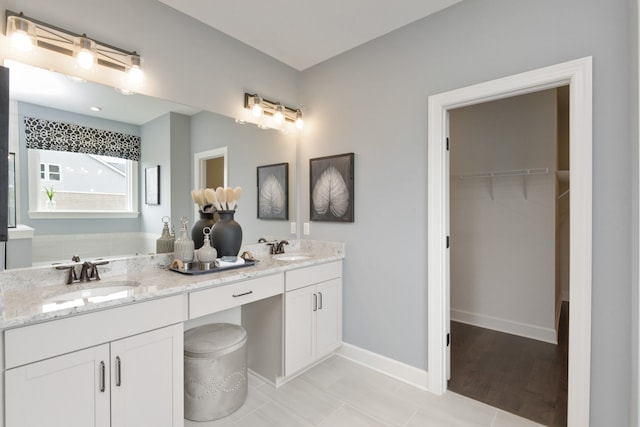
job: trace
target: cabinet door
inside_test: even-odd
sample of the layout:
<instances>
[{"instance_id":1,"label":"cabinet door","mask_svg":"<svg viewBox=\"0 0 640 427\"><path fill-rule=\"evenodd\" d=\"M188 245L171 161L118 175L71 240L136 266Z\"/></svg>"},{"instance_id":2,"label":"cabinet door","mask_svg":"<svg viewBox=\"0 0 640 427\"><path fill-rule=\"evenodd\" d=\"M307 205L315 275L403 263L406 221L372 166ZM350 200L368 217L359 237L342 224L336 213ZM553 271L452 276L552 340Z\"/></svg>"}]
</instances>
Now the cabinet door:
<instances>
[{"instance_id":1,"label":"cabinet door","mask_svg":"<svg viewBox=\"0 0 640 427\"><path fill-rule=\"evenodd\" d=\"M91 427L110 427L109 367L109 346L106 344L98 346L7 370L5 374L6 395L5 397L7 426L24 427Z\"/></svg>"},{"instance_id":2,"label":"cabinet door","mask_svg":"<svg viewBox=\"0 0 640 427\"><path fill-rule=\"evenodd\" d=\"M341 305L342 299L342 292L341 279L337 278L317 285L316 290L318 301L316 335L316 359L320 358L329 354L341 345L342 337L342 309Z\"/></svg>"},{"instance_id":3,"label":"cabinet door","mask_svg":"<svg viewBox=\"0 0 640 427\"><path fill-rule=\"evenodd\" d=\"M120 340L111 343L111 373L112 427L138 427L142 426L171 427L183 426L183 325L178 324Z\"/></svg>"},{"instance_id":4,"label":"cabinet door","mask_svg":"<svg viewBox=\"0 0 640 427\"><path fill-rule=\"evenodd\" d=\"M302 368L307 366L315 361L316 347L315 333L316 323L317 297L314 286L310 286L285 293L285 376L289 376Z\"/></svg>"}]
</instances>

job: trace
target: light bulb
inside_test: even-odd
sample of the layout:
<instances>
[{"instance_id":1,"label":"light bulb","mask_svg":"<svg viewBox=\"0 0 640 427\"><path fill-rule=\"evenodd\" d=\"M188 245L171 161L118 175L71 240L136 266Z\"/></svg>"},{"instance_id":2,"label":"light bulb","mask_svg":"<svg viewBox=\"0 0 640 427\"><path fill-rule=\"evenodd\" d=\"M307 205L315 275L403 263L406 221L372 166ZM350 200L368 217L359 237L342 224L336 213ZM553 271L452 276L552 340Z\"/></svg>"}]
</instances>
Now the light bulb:
<instances>
[{"instance_id":1,"label":"light bulb","mask_svg":"<svg viewBox=\"0 0 640 427\"><path fill-rule=\"evenodd\" d=\"M13 33L11 37L11 44L14 49L19 52L24 53L29 52L33 49L33 45L32 40L24 31L18 31Z\"/></svg>"},{"instance_id":2,"label":"light bulb","mask_svg":"<svg viewBox=\"0 0 640 427\"><path fill-rule=\"evenodd\" d=\"M36 45L36 28L34 23L20 16L10 16L8 19L8 25L7 34L10 34L10 41L12 49L20 53L27 53L33 51Z\"/></svg>"},{"instance_id":3,"label":"light bulb","mask_svg":"<svg viewBox=\"0 0 640 427\"><path fill-rule=\"evenodd\" d=\"M144 77L144 73L141 67L142 60L139 55L134 52L131 56L131 65L127 72L127 78L129 85L134 88L138 88L143 85Z\"/></svg>"},{"instance_id":4,"label":"light bulb","mask_svg":"<svg viewBox=\"0 0 640 427\"><path fill-rule=\"evenodd\" d=\"M273 116L275 123L279 125L283 123L284 119L284 106L282 105L277 105L276 107L276 111Z\"/></svg>"},{"instance_id":5,"label":"light bulb","mask_svg":"<svg viewBox=\"0 0 640 427\"><path fill-rule=\"evenodd\" d=\"M252 99L254 103L251 110L254 117L259 118L262 114L263 111L262 106L262 100L260 97L256 96Z\"/></svg>"},{"instance_id":6,"label":"light bulb","mask_svg":"<svg viewBox=\"0 0 640 427\"><path fill-rule=\"evenodd\" d=\"M302 117L302 114L300 110L297 110L296 115L296 120L295 122L296 128L300 130L303 129L304 125L304 121Z\"/></svg>"},{"instance_id":7,"label":"light bulb","mask_svg":"<svg viewBox=\"0 0 640 427\"><path fill-rule=\"evenodd\" d=\"M96 62L97 51L95 42L89 39L83 34L82 36L74 38L74 55L76 59L77 64L81 69L86 70L91 70Z\"/></svg>"},{"instance_id":8,"label":"light bulb","mask_svg":"<svg viewBox=\"0 0 640 427\"><path fill-rule=\"evenodd\" d=\"M86 70L91 68L92 67L94 62L94 58L93 54L89 51L85 49L79 51L76 57L78 62L78 64L81 68Z\"/></svg>"}]
</instances>

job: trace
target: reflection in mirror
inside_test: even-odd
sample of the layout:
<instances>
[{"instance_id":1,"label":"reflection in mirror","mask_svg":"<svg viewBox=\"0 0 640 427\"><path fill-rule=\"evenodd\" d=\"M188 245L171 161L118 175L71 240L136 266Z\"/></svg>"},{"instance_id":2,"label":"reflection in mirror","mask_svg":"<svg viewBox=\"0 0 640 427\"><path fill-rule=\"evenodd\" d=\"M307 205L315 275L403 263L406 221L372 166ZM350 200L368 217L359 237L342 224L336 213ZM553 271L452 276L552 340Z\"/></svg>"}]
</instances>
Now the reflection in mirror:
<instances>
[{"instance_id":1,"label":"reflection in mirror","mask_svg":"<svg viewBox=\"0 0 640 427\"><path fill-rule=\"evenodd\" d=\"M155 241L160 235L163 216L170 216L175 226L180 216L193 217L194 205L189 192L197 186L192 170L194 154L228 146L227 176L229 186L243 186L244 192L236 217L244 232L243 244L253 244L261 236L289 237L289 222L267 222L256 219L256 169L259 165L288 161L295 171L295 137L271 130L265 131L251 125L239 125L232 119L209 112L141 95L124 96L110 87L76 79L11 61L4 61L11 71L10 150L16 153L16 222L33 228L34 232L31 253L25 253L19 265L6 267L11 268L71 261L72 255L80 255L81 259L155 253ZM30 210L29 180L42 173L56 172L45 163L43 172L40 162L29 164L24 132L24 117L36 115L44 119L125 133L141 137L140 158L136 163L133 184L137 194L137 214L120 216L107 214L93 216L54 210L38 213ZM160 164L160 205L144 204L144 179L139 177L140 171ZM290 184L291 210L289 218L295 218L295 182ZM59 180L64 180L67 166L61 164ZM89 159L77 166L89 172ZM36 187L32 192L44 197L44 189ZM101 107L100 111L90 111L91 106ZM12 243L10 239L7 250L11 251ZM118 169L118 165L111 164L111 168Z\"/></svg>"},{"instance_id":2,"label":"reflection in mirror","mask_svg":"<svg viewBox=\"0 0 640 427\"><path fill-rule=\"evenodd\" d=\"M15 190L16 192L15 181L15 153L10 152L8 158L8 223L8 228L16 228L16 197Z\"/></svg>"}]
</instances>

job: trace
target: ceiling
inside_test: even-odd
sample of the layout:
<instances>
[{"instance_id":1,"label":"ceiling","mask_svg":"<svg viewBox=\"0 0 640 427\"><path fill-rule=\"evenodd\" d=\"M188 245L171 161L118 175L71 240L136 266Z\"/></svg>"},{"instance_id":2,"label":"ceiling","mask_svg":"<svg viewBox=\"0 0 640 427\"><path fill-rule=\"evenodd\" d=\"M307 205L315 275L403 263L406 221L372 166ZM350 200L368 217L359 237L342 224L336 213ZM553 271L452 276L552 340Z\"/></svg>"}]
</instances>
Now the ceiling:
<instances>
[{"instance_id":1,"label":"ceiling","mask_svg":"<svg viewBox=\"0 0 640 427\"><path fill-rule=\"evenodd\" d=\"M210 26L298 70L303 70L401 27L455 4L462 0L279 0L260 1L250 0L215 1L206 0L158 0L163 3Z\"/></svg>"}]
</instances>

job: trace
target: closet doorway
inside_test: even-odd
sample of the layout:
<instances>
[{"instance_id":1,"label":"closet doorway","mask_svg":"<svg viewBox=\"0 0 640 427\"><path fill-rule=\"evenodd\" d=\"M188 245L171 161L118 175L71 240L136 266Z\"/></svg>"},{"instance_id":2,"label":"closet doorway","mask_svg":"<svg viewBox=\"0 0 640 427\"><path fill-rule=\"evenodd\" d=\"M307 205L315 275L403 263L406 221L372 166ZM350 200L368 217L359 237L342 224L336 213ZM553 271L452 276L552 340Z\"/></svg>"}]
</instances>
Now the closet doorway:
<instances>
[{"instance_id":1,"label":"closet doorway","mask_svg":"<svg viewBox=\"0 0 640 427\"><path fill-rule=\"evenodd\" d=\"M568 85L455 109L449 111L450 202L450 269L451 367L448 389L542 424L557 427L566 427L567 391L569 250L568 186L565 178L569 169Z\"/></svg>"},{"instance_id":2,"label":"closet doorway","mask_svg":"<svg viewBox=\"0 0 640 427\"><path fill-rule=\"evenodd\" d=\"M568 195L571 207L570 218L570 291L571 309L569 313L569 361L567 425L571 427L589 425L591 325L592 185L592 59L588 57L443 93L429 97L428 144L428 303L428 379L430 392L441 394L447 390L447 375L450 357L449 312L450 305L449 284L450 276L449 241L449 161L448 140L449 110L486 102L569 85L569 99L570 169L571 191Z\"/></svg>"}]
</instances>

